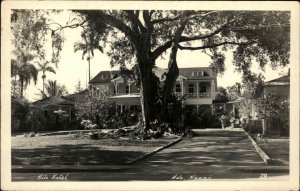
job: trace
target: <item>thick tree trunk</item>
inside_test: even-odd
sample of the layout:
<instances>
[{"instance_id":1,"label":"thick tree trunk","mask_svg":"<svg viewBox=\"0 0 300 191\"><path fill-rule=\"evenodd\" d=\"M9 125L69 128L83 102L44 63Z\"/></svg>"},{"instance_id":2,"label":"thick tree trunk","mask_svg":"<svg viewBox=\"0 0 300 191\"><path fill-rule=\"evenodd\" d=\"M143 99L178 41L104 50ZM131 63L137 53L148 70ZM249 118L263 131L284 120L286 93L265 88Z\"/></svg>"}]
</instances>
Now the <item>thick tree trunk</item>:
<instances>
[{"instance_id":1,"label":"thick tree trunk","mask_svg":"<svg viewBox=\"0 0 300 191\"><path fill-rule=\"evenodd\" d=\"M168 116L168 111L167 106L168 108L168 104L167 102L168 98L172 92L176 82L176 80L179 74L179 71L176 58L177 56L178 48L180 40L180 38L184 30L188 20L187 13L186 11L182 16L181 19L181 23L180 27L176 30L175 34L171 48L171 51L168 66L168 71L166 77L165 83L163 89L163 98L162 103L161 116L165 118Z\"/></svg>"},{"instance_id":2,"label":"thick tree trunk","mask_svg":"<svg viewBox=\"0 0 300 191\"><path fill-rule=\"evenodd\" d=\"M179 75L179 70L176 59L177 47L175 46L173 46L171 50L170 61L169 59L168 69L168 73L166 74L166 78L165 83L163 87L162 104L161 115L164 121L165 120L166 122L168 115L168 108L167 110L168 105L167 101L172 92L176 82L176 80Z\"/></svg>"},{"instance_id":3,"label":"thick tree trunk","mask_svg":"<svg viewBox=\"0 0 300 191\"><path fill-rule=\"evenodd\" d=\"M145 61L144 63L143 61L143 66L140 64L140 70L141 90L141 96L142 114L145 126L145 129L146 131L150 129L151 128L150 123L152 119L153 121L154 108L153 97L155 94L156 89L153 88L153 78L152 69L153 63L150 61ZM145 62L148 62L146 65Z\"/></svg>"}]
</instances>

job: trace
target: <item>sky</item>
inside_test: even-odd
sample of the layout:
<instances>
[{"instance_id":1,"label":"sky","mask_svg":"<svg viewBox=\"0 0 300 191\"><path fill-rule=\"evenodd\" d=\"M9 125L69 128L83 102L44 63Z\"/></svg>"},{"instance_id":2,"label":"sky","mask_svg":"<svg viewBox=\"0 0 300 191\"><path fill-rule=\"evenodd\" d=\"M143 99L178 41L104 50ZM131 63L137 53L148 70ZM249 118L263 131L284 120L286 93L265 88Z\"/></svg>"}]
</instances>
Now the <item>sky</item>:
<instances>
[{"instance_id":1,"label":"sky","mask_svg":"<svg viewBox=\"0 0 300 191\"><path fill-rule=\"evenodd\" d=\"M63 49L61 53L61 59L56 69L54 63L53 66L56 70L56 74L46 73L46 80L56 80L59 84L65 85L69 94L74 93L76 84L81 80L81 85L84 89L88 82L88 63L86 59L83 60L81 51L74 53L74 43L80 40L80 28L76 29L65 29L64 34L65 41ZM199 51L179 50L178 52L177 59L178 67L202 67L209 66L211 60L207 55L202 53ZM227 87L241 81L241 74L234 71L234 67L232 63L232 54L229 50L226 54L226 59L225 63L226 71L222 76L218 75L217 82L218 86ZM96 49L95 55L91 60L91 79L101 71L106 70L117 70L119 67L110 68L110 58L104 54L97 50ZM40 72L38 76L38 80L36 85L32 82L27 88L24 93L25 97L30 101L40 100L39 89L42 89L42 73ZM257 73L262 73L265 77L265 81L271 80L287 73L288 68L279 68L275 71L268 67L267 66L265 72L259 69L257 64L254 64L251 70ZM53 17L53 20L63 23L69 18L69 13L66 12L59 16ZM168 55L165 55L166 60L160 59L156 60L156 65L160 67L167 68ZM48 48L49 55L51 55L51 49Z\"/></svg>"}]
</instances>

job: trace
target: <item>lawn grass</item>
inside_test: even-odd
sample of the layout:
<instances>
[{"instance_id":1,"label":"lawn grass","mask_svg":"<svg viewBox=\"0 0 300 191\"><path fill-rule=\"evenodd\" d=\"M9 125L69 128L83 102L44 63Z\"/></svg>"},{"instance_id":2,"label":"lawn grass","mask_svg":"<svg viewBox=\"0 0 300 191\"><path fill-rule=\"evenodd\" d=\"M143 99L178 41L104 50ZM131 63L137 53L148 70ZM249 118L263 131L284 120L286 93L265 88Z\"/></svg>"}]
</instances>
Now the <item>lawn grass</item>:
<instances>
[{"instance_id":1,"label":"lawn grass","mask_svg":"<svg viewBox=\"0 0 300 191\"><path fill-rule=\"evenodd\" d=\"M271 163L273 165L285 166L289 166L289 140L287 139L269 139L268 142L257 141L257 143L266 153L271 159L272 160Z\"/></svg>"},{"instance_id":2,"label":"lawn grass","mask_svg":"<svg viewBox=\"0 0 300 191\"><path fill-rule=\"evenodd\" d=\"M83 138L76 138L65 135L53 135L51 136L29 137L12 137L12 165L96 165L123 164L126 162L134 159L154 150L159 147L167 144L175 140L177 138L165 138L153 140L131 140L109 139L92 140Z\"/></svg>"}]
</instances>

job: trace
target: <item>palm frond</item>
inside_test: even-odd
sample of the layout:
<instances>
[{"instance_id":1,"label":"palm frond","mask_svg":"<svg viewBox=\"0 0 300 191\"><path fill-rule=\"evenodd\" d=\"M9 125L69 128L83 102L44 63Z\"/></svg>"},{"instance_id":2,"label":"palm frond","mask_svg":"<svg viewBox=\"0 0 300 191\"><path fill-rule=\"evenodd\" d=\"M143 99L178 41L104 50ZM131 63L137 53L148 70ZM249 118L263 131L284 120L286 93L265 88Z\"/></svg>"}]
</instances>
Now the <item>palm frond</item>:
<instances>
[{"instance_id":1,"label":"palm frond","mask_svg":"<svg viewBox=\"0 0 300 191\"><path fill-rule=\"evenodd\" d=\"M53 67L48 66L50 67L45 68L45 71L51 72L55 74L56 74L56 72Z\"/></svg>"}]
</instances>

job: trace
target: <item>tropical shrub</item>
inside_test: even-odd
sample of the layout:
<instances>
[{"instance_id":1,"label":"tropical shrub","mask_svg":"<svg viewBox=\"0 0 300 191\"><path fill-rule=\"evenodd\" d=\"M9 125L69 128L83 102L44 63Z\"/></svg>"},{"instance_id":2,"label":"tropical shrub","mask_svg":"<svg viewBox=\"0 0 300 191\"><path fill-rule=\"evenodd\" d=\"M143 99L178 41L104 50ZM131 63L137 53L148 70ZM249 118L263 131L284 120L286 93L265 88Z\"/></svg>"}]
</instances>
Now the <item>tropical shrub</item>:
<instances>
[{"instance_id":1,"label":"tropical shrub","mask_svg":"<svg viewBox=\"0 0 300 191\"><path fill-rule=\"evenodd\" d=\"M115 104L108 99L108 94L104 92L100 94L96 93L92 93L88 94L80 101L75 103L75 114L78 120L89 120L93 123L98 125L99 127L112 128L110 127L114 122L115 124L116 116L116 108Z\"/></svg>"},{"instance_id":2,"label":"tropical shrub","mask_svg":"<svg viewBox=\"0 0 300 191\"><path fill-rule=\"evenodd\" d=\"M27 115L25 122L27 129L26 127L27 132L28 130L32 132L37 132L43 130L47 130L45 129L46 125L46 119L38 112L31 110Z\"/></svg>"}]
</instances>

